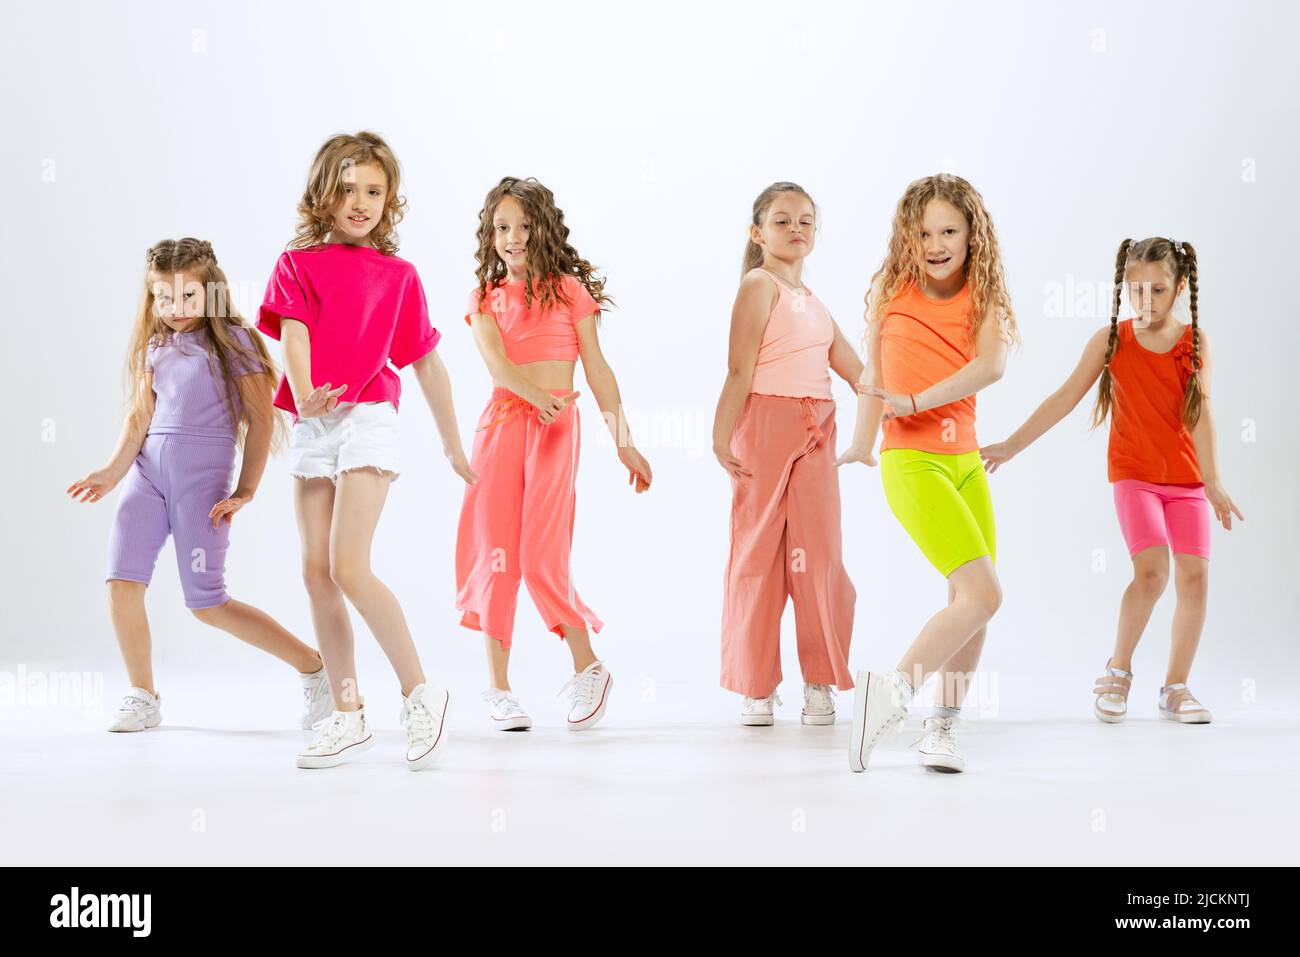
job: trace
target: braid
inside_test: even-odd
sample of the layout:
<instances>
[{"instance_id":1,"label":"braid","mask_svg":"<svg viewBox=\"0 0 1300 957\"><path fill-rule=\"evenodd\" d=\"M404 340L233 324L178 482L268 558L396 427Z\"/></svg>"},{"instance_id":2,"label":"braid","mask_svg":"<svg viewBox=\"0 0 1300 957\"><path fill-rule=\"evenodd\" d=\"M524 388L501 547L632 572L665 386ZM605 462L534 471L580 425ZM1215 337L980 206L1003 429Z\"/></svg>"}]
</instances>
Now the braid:
<instances>
[{"instance_id":1,"label":"braid","mask_svg":"<svg viewBox=\"0 0 1300 957\"><path fill-rule=\"evenodd\" d=\"M1189 243L1183 242L1176 249L1176 254L1181 250L1179 257L1180 272L1185 269L1188 280L1193 348L1194 373L1190 376L1186 385L1183 420L1189 430L1195 427L1201 415L1204 396L1200 376L1202 365L1198 318L1198 280L1197 259L1195 250Z\"/></svg>"},{"instance_id":2,"label":"braid","mask_svg":"<svg viewBox=\"0 0 1300 957\"><path fill-rule=\"evenodd\" d=\"M1118 317L1125 271L1132 240L1127 238L1121 243L1116 259L1115 284L1109 335L1103 369L1099 380L1098 391L1093 413L1092 425L1094 429L1107 419L1113 400L1113 381L1110 366L1113 355L1118 345Z\"/></svg>"}]
</instances>

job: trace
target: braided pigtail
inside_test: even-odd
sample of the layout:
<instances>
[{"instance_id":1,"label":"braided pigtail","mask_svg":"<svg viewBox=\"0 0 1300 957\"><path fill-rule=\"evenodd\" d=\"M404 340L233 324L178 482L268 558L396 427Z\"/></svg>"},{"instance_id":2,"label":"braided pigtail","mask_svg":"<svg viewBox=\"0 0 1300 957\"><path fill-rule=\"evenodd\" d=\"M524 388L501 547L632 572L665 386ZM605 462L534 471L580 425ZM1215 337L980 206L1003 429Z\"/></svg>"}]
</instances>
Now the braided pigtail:
<instances>
[{"instance_id":1,"label":"braided pigtail","mask_svg":"<svg viewBox=\"0 0 1300 957\"><path fill-rule=\"evenodd\" d=\"M1098 390L1092 418L1092 429L1098 428L1107 418L1113 402L1113 380L1110 368L1111 361L1118 344L1118 320L1125 270L1132 240L1126 238L1120 245L1116 260L1115 286L1109 335L1103 370L1099 379Z\"/></svg>"},{"instance_id":2,"label":"braided pigtail","mask_svg":"<svg viewBox=\"0 0 1300 957\"><path fill-rule=\"evenodd\" d=\"M1193 429L1199 421L1202 412L1204 397L1200 374L1202 366L1198 319L1198 276L1196 251L1190 243L1183 242L1174 248L1179 261L1179 271L1186 274L1188 283L1192 333L1194 373L1189 377L1186 385L1183 415L1183 422L1189 430Z\"/></svg>"}]
</instances>

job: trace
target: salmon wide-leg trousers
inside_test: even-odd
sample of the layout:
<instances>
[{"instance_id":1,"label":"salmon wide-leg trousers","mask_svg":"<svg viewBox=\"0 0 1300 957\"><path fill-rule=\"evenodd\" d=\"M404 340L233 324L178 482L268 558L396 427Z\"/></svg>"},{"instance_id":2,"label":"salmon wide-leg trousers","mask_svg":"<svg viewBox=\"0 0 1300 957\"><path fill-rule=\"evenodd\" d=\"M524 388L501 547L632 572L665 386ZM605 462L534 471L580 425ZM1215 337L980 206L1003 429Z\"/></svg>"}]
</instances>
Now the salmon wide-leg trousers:
<instances>
[{"instance_id":1,"label":"salmon wide-leg trousers","mask_svg":"<svg viewBox=\"0 0 1300 957\"><path fill-rule=\"evenodd\" d=\"M733 435L731 450L751 474L747 479L733 479L730 554L726 570L722 624L722 687L756 699L770 695L781 681L780 624L787 597L793 598L799 660L804 681L850 689L853 685L848 660L857 593L842 563L841 512L835 448L835 402L829 399L797 398L749 394Z\"/></svg>"},{"instance_id":2,"label":"salmon wide-leg trousers","mask_svg":"<svg viewBox=\"0 0 1300 957\"><path fill-rule=\"evenodd\" d=\"M575 510L575 482L580 443L580 419L577 405L571 405L554 421L545 425L537 419L537 409L504 388L496 388L480 419L471 454L471 466L478 476L477 484L466 487L456 545L457 609L462 612L461 625L481 631L510 648L520 582L524 582L547 628L563 638L563 626L601 631L602 623L577 595L569 569Z\"/></svg>"}]
</instances>

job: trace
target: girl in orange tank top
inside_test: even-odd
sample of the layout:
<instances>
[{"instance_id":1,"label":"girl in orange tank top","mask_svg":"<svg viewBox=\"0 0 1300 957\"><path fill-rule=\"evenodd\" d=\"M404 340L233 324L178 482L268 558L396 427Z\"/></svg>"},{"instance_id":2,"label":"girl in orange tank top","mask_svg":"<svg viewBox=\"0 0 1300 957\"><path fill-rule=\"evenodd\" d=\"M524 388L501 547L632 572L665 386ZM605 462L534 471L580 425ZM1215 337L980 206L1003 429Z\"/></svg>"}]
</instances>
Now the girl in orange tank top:
<instances>
[{"instance_id":1,"label":"girl in orange tank top","mask_svg":"<svg viewBox=\"0 0 1300 957\"><path fill-rule=\"evenodd\" d=\"M780 624L787 597L793 600L803 691L802 723L823 725L834 723L833 687L852 688L848 662L856 593L842 562L839 485L835 467L835 404L831 392L831 370L852 384L863 366L821 301L801 282L802 266L815 241L816 208L800 186L783 182L770 185L754 203L741 283L732 314L729 370L714 420L714 451L732 481L731 544L725 575L721 635L721 686L743 696L741 724L772 726L781 678Z\"/></svg>"},{"instance_id":2,"label":"girl in orange tank top","mask_svg":"<svg viewBox=\"0 0 1300 957\"><path fill-rule=\"evenodd\" d=\"M888 252L868 295L868 361L860 392L857 435L840 461L875 465L875 432L883 419L885 436L880 453L881 477L887 503L900 524L948 584L949 602L928 621L892 672L858 672L849 753L850 769L863 772L877 743L906 716L911 697L935 674L934 706L917 753L924 768L952 772L965 769L953 729L980 658L989 622L1000 604L1001 589L995 568L996 546L992 504L975 437L975 393L1000 379L1016 330L993 223L980 194L963 178L941 173L911 183L896 209Z\"/></svg>"},{"instance_id":3,"label":"girl in orange tank top","mask_svg":"<svg viewBox=\"0 0 1300 957\"><path fill-rule=\"evenodd\" d=\"M1133 653L1168 577L1172 550L1177 598L1169 663L1157 703L1160 716L1182 723L1209 723L1211 713L1193 697L1186 684L1204 622L1212 513L1226 530L1240 513L1219 479L1209 396L1211 358L1209 342L1198 322L1197 254L1191 244L1155 237L1136 242L1123 240L1116 260L1115 291L1110 325L1093 334L1075 371L1010 438L982 450L990 472L1008 461L1062 419L1100 378L1093 428L1109 418L1108 475L1121 528L1135 570L1122 601L1114 650L1094 688L1093 713L1105 723L1118 723L1126 717ZM1191 322L1185 327L1172 317L1174 303L1188 289ZM1120 322L1118 315L1124 288L1140 315Z\"/></svg>"}]
</instances>

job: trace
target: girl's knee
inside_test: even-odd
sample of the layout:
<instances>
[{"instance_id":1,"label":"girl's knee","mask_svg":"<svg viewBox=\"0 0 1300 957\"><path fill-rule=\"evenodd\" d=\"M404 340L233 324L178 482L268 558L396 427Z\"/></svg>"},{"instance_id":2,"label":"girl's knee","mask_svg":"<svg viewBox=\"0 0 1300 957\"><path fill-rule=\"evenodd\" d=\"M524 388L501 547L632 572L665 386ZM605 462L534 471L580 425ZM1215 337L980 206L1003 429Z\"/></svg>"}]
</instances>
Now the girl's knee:
<instances>
[{"instance_id":1,"label":"girl's knee","mask_svg":"<svg viewBox=\"0 0 1300 957\"><path fill-rule=\"evenodd\" d=\"M1134 569L1133 585L1145 596L1153 599L1160 597L1167 585L1169 574L1167 559L1163 561L1151 560L1135 562Z\"/></svg>"},{"instance_id":2,"label":"girl's knee","mask_svg":"<svg viewBox=\"0 0 1300 957\"><path fill-rule=\"evenodd\" d=\"M223 616L223 611L225 607L225 603L219 605L200 608L194 608L190 609L194 617L201 622L207 625L216 626Z\"/></svg>"},{"instance_id":3,"label":"girl's knee","mask_svg":"<svg viewBox=\"0 0 1300 957\"><path fill-rule=\"evenodd\" d=\"M114 607L123 607L142 603L146 587L144 583L126 580L114 579L108 581L107 585L110 605Z\"/></svg>"},{"instance_id":4,"label":"girl's knee","mask_svg":"<svg viewBox=\"0 0 1300 957\"><path fill-rule=\"evenodd\" d=\"M1179 563L1175 573L1176 577L1176 588L1179 592L1192 595L1205 594L1208 589L1208 562L1198 561L1194 563Z\"/></svg>"},{"instance_id":5,"label":"girl's knee","mask_svg":"<svg viewBox=\"0 0 1300 957\"><path fill-rule=\"evenodd\" d=\"M337 587L331 575L330 567L327 563L313 562L304 563L302 569L302 576L309 596L317 597L330 594L336 591Z\"/></svg>"},{"instance_id":6,"label":"girl's knee","mask_svg":"<svg viewBox=\"0 0 1300 957\"><path fill-rule=\"evenodd\" d=\"M345 595L351 596L359 592L372 577L368 562L360 562L353 559L335 559L330 563L329 574L333 585L342 590Z\"/></svg>"}]
</instances>

